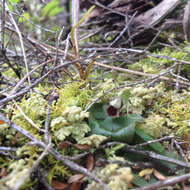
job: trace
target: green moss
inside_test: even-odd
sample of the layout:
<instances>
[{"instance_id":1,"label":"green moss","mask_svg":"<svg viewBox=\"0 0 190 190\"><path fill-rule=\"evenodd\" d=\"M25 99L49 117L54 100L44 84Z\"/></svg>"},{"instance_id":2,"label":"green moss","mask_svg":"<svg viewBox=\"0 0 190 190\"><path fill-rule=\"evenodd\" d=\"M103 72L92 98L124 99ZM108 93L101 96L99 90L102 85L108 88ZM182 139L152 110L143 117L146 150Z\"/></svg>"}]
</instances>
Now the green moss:
<instances>
[{"instance_id":1,"label":"green moss","mask_svg":"<svg viewBox=\"0 0 190 190\"><path fill-rule=\"evenodd\" d=\"M160 110L160 112L165 114L167 117L167 123L168 127L172 128L173 131L176 135L181 136L182 136L187 133L190 133L190 96L190 92L184 91L184 92L180 94L175 92L174 91L172 95L170 92L171 101L168 105Z\"/></svg>"},{"instance_id":2,"label":"green moss","mask_svg":"<svg viewBox=\"0 0 190 190\"><path fill-rule=\"evenodd\" d=\"M4 64L5 67L8 67L8 69L0 73L3 73L1 74L9 78L13 78L13 79L17 78L17 76L15 72L14 72L12 68L10 68L8 64Z\"/></svg>"},{"instance_id":3,"label":"green moss","mask_svg":"<svg viewBox=\"0 0 190 190\"><path fill-rule=\"evenodd\" d=\"M43 124L45 120L46 116L46 107L47 103L45 99L40 95L35 93L33 93L30 98L27 99L25 96L19 104L18 104L22 110L22 111L29 119L33 121L34 124L31 124L31 122L28 122L21 112L20 113L19 109L14 109L14 113L12 119L12 121L19 125L20 126L24 129L28 131L32 135L36 137L36 138L40 138L39 132L40 131L36 128L43 129Z\"/></svg>"},{"instance_id":4,"label":"green moss","mask_svg":"<svg viewBox=\"0 0 190 190\"><path fill-rule=\"evenodd\" d=\"M83 111L86 105L89 100L91 93L91 91L87 85L84 89L84 82L74 82L64 86L66 88L58 90L59 98L57 102L54 101L51 109L50 128L50 133L53 137L54 140L64 140L67 136L71 136L77 141L81 140L87 132L91 131L90 130L89 126L84 122L84 118L88 118L89 113ZM37 138L43 138L43 135L40 135L39 130L44 128L44 123L46 118L47 106L48 106L47 102L40 94L33 93L30 98L27 99L24 97L19 105L24 113L32 122L29 122L18 109L14 109L14 114L11 120L26 130L31 134ZM39 87L38 90L44 93L46 91L41 87Z\"/></svg>"},{"instance_id":5,"label":"green moss","mask_svg":"<svg viewBox=\"0 0 190 190\"><path fill-rule=\"evenodd\" d=\"M11 171L8 176L6 176L5 184L11 189L14 188L15 184L29 172L30 168L27 167L27 164L25 160L23 159L19 159L21 160L16 161L11 164L10 165L8 169L11 170ZM26 181L23 181L23 186L24 188L25 184L30 183L29 177L24 180Z\"/></svg>"},{"instance_id":6,"label":"green moss","mask_svg":"<svg viewBox=\"0 0 190 190\"><path fill-rule=\"evenodd\" d=\"M145 112L149 110L147 108L151 105L156 102L155 99L157 99L163 96L164 96L165 90L164 85L162 82L154 87L147 88L142 85L140 85L136 87L128 87L123 90L129 90L131 95L130 96L129 101L130 103L128 107L128 111L134 113L143 114L141 113Z\"/></svg>"},{"instance_id":7,"label":"green moss","mask_svg":"<svg viewBox=\"0 0 190 190\"><path fill-rule=\"evenodd\" d=\"M48 171L47 180L50 185L51 183L53 178L59 177L65 179L63 178L67 178L71 176L71 174L67 168L61 163L57 161L54 160L50 154L48 157L48 163L45 164L48 164L48 169L47 167Z\"/></svg>"},{"instance_id":8,"label":"green moss","mask_svg":"<svg viewBox=\"0 0 190 190\"><path fill-rule=\"evenodd\" d=\"M170 134L171 130L166 126L167 118L164 116L156 115L152 114L154 115L151 115L147 118L143 121L145 122L139 124L138 127L140 128L146 133L155 138L158 138L163 136L166 135Z\"/></svg>"},{"instance_id":9,"label":"green moss","mask_svg":"<svg viewBox=\"0 0 190 190\"><path fill-rule=\"evenodd\" d=\"M56 104L54 104L52 112L52 116L55 117L60 116L67 106L71 106L74 105L82 108L83 110L90 98L92 92L91 91L87 85L85 88L81 88L86 84L83 82L74 82L67 85L62 89L58 90L59 98Z\"/></svg>"},{"instance_id":10,"label":"green moss","mask_svg":"<svg viewBox=\"0 0 190 190\"><path fill-rule=\"evenodd\" d=\"M164 92L161 97L156 96L153 94L150 96L155 97L153 103L157 105L153 107L154 109L150 108L145 110L148 116L144 118L144 122L139 124L138 127L139 127L148 134L155 138L158 138L168 134L174 133L172 134L182 137L187 133L190 133L190 91L184 91L180 93L175 91L167 91L169 92ZM141 102L140 106L145 105L141 103L143 102L141 98L140 97Z\"/></svg>"},{"instance_id":11,"label":"green moss","mask_svg":"<svg viewBox=\"0 0 190 190\"><path fill-rule=\"evenodd\" d=\"M151 56L147 56L146 58L142 59L138 62L134 64L128 66L130 70L131 69L136 70L141 70L146 73L154 74L158 74L158 72L160 72L164 71L165 68L172 65L173 63L174 62L163 57L165 56L169 56L169 57L181 60L190 61L189 48L190 47L189 44L184 46L186 47L181 49L183 50L181 51L177 50L172 48L166 47L160 50L158 50L152 53L158 56L160 56L160 58L158 58ZM184 76L188 78L190 77L189 72L189 66L187 65L182 65L182 69L180 70L186 75ZM164 58L161 58L162 57ZM174 71L175 73L175 70Z\"/></svg>"}]
</instances>

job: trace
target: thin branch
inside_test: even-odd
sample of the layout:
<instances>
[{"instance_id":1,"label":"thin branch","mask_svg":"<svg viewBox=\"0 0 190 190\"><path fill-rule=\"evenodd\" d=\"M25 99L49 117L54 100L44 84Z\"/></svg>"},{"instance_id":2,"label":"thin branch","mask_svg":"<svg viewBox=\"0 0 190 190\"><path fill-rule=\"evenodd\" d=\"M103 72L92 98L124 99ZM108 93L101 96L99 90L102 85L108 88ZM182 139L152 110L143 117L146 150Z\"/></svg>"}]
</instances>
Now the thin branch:
<instances>
[{"instance_id":1,"label":"thin branch","mask_svg":"<svg viewBox=\"0 0 190 190\"><path fill-rule=\"evenodd\" d=\"M121 32L120 33L115 39L109 46L110 47L114 45L121 37L128 29L128 33L130 34L129 27L131 23L132 23L135 16L136 16L137 12L135 12L132 16L128 22L128 15L125 16L125 26ZM130 36L129 37L130 39ZM132 39L131 40L132 42Z\"/></svg>"},{"instance_id":2,"label":"thin branch","mask_svg":"<svg viewBox=\"0 0 190 190\"><path fill-rule=\"evenodd\" d=\"M115 66L111 66L103 64L104 63L95 62L94 64L105 68L109 68L110 69L119 71L133 74L143 76L149 77L153 79L154 79L158 77L163 80L172 81L172 82L176 82L177 79L170 78L158 75L146 73L141 72L137 71L129 70L130 69L120 68ZM190 86L190 83L188 82L183 81L179 80L178 81L178 82L185 85ZM174 66L176 66L175 64Z\"/></svg>"},{"instance_id":3,"label":"thin branch","mask_svg":"<svg viewBox=\"0 0 190 190\"><path fill-rule=\"evenodd\" d=\"M77 26L77 25L79 21L79 2L81 1L77 0L72 0L72 27L73 27ZM75 54L76 58L79 58L79 51L78 36L78 27L76 27L74 31L73 32L73 37L70 39L73 39L72 44Z\"/></svg>"},{"instance_id":4,"label":"thin branch","mask_svg":"<svg viewBox=\"0 0 190 190\"><path fill-rule=\"evenodd\" d=\"M170 136L166 136L155 140L153 140L143 143L132 146L134 148L142 147L145 146L155 143L165 141L170 140L176 137L172 136L174 135Z\"/></svg>"},{"instance_id":5,"label":"thin branch","mask_svg":"<svg viewBox=\"0 0 190 190\"><path fill-rule=\"evenodd\" d=\"M28 76L28 82L31 87L31 85L30 75L27 73L29 73L29 69L26 57L26 53L25 52L23 40L22 35L16 23L12 14L9 10L8 6L5 2L6 9L9 15L10 19L12 22L16 30L19 37L20 42L23 55L25 65L27 74Z\"/></svg>"},{"instance_id":6,"label":"thin branch","mask_svg":"<svg viewBox=\"0 0 190 190\"><path fill-rule=\"evenodd\" d=\"M109 143L106 143L108 144L102 146L102 148L108 147L111 146L118 144L124 144L125 146L121 148L123 149L127 152L133 152L133 153L142 155L146 157L155 159L156 160L165 161L170 163L175 164L182 167L190 169L188 168L190 168L190 164L186 162L181 161L173 158L168 158L170 157L165 156L149 151L145 151L137 150L132 146L129 145L125 143L113 142Z\"/></svg>"},{"instance_id":7,"label":"thin branch","mask_svg":"<svg viewBox=\"0 0 190 190\"><path fill-rule=\"evenodd\" d=\"M49 132L49 126L50 116L51 108L53 101L57 99L58 97L58 93L55 91L53 91L49 96L48 100L48 104L46 117L45 124L45 130L44 137L46 144L48 144L50 139Z\"/></svg>"},{"instance_id":8,"label":"thin branch","mask_svg":"<svg viewBox=\"0 0 190 190\"><path fill-rule=\"evenodd\" d=\"M3 0L2 3L1 18L1 50L4 51L4 41L5 27L5 0Z\"/></svg>"},{"instance_id":9,"label":"thin branch","mask_svg":"<svg viewBox=\"0 0 190 190\"><path fill-rule=\"evenodd\" d=\"M188 180L190 177L190 173L186 174L179 176L164 180L165 181L160 181L156 183L149 185L139 188L132 189L135 190L154 190L159 188L173 185L178 183L181 182Z\"/></svg>"}]
</instances>

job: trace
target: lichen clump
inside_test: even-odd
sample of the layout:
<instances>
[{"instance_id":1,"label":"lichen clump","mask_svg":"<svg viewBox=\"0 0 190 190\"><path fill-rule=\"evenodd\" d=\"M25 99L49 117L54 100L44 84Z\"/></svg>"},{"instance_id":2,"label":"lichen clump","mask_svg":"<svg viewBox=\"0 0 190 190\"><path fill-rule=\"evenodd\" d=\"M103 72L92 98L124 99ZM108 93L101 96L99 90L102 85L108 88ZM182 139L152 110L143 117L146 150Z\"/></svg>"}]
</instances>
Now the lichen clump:
<instances>
[{"instance_id":1,"label":"lichen clump","mask_svg":"<svg viewBox=\"0 0 190 190\"><path fill-rule=\"evenodd\" d=\"M167 106L162 108L160 111L161 114L165 114L167 118L166 123L167 121L167 125L170 129L171 127L173 131L177 136L179 136L183 137L185 133L190 133L190 92L188 91L183 91L183 93L179 93L181 94L174 92L169 94L171 98L171 102L169 102Z\"/></svg>"},{"instance_id":2,"label":"lichen clump","mask_svg":"<svg viewBox=\"0 0 190 190\"><path fill-rule=\"evenodd\" d=\"M28 98L24 97L20 103L18 104L22 110L22 111L34 124L33 126L32 123L28 122L21 112L17 109L15 107L13 114L12 121L26 130L31 134L37 138L40 138L39 131L37 128L41 129L43 128L43 124L45 120L46 114L46 108L47 102L40 94L34 93L33 93L30 98Z\"/></svg>"},{"instance_id":3,"label":"lichen clump","mask_svg":"<svg viewBox=\"0 0 190 190\"><path fill-rule=\"evenodd\" d=\"M133 176L129 167L120 167L119 165L115 164L110 164L108 165L98 173L98 175L108 186L111 190L128 190L131 185L132 179L133 181ZM87 190L100 190L102 189L98 183L92 182L91 185L90 183L86 189Z\"/></svg>"},{"instance_id":4,"label":"lichen clump","mask_svg":"<svg viewBox=\"0 0 190 190\"><path fill-rule=\"evenodd\" d=\"M129 87L130 93L131 94L129 99L128 112L137 113L141 114L144 117L143 122L139 123L137 127L140 127L144 132L148 134L154 138L158 138L172 133L175 135L182 137L187 133L190 133L190 90L188 89L181 92L174 91L172 90L168 90L165 88L163 82L150 88L147 88L142 85L135 87Z\"/></svg>"},{"instance_id":5,"label":"lichen clump","mask_svg":"<svg viewBox=\"0 0 190 190\"><path fill-rule=\"evenodd\" d=\"M84 82L74 82L67 85L63 89L57 90L59 96L58 100L53 101L51 108L50 121L50 131L49 131L52 136L54 140L59 141L64 140L67 136L71 136L74 140L79 141L84 137L86 133L90 131L90 127L88 125L84 120L84 119L89 117L89 113L84 111L83 110L87 104L91 95L91 91L88 86L84 86ZM48 100L44 99L42 95L34 93L28 98L24 97L19 105L24 113L34 124L34 125L25 118L22 113L18 109L14 109L14 114L11 120L22 127L33 135L37 138L43 138L43 137L36 128L44 129L44 124L46 119L48 104ZM44 92L44 89L38 87L38 91Z\"/></svg>"},{"instance_id":6,"label":"lichen clump","mask_svg":"<svg viewBox=\"0 0 190 190\"><path fill-rule=\"evenodd\" d=\"M25 178L27 174L28 176L29 174L30 167L29 169L26 165L26 163L24 159L20 159L20 160L14 162L7 168L10 170L12 170L10 174L9 174L7 179L5 181L6 186L10 188L10 189L14 188L18 181L22 179L23 180L25 180L25 185L27 181L29 184L29 177Z\"/></svg>"},{"instance_id":7,"label":"lichen clump","mask_svg":"<svg viewBox=\"0 0 190 190\"><path fill-rule=\"evenodd\" d=\"M136 87L130 87L124 88L128 90L129 90L131 95L130 95L128 108L129 110L127 111L134 113L142 114L143 112L147 110L146 107L147 107L154 102L154 100L159 98L159 97L163 96L165 91L164 85L162 82L154 87L147 88L142 85L140 85Z\"/></svg>"},{"instance_id":8,"label":"lichen clump","mask_svg":"<svg viewBox=\"0 0 190 190\"><path fill-rule=\"evenodd\" d=\"M81 108L76 106L68 106L62 113L59 117L55 118L51 121L51 130L52 130L54 135L57 139L61 141L65 139L68 136L72 136L77 142L82 139L85 135L86 133L90 131L90 127L88 126L86 122L82 121L85 119L83 118L88 118L89 114L88 112L83 112Z\"/></svg>"},{"instance_id":9,"label":"lichen clump","mask_svg":"<svg viewBox=\"0 0 190 190\"><path fill-rule=\"evenodd\" d=\"M107 138L107 137L100 135L92 134L94 135L91 135L82 139L77 143L82 144L87 144L91 146L92 147L99 147L100 143L102 143L103 140L104 142Z\"/></svg>"},{"instance_id":10,"label":"lichen clump","mask_svg":"<svg viewBox=\"0 0 190 190\"><path fill-rule=\"evenodd\" d=\"M138 127L139 127L146 133L155 138L157 138L161 137L165 135L167 135L172 131L166 126L166 122L167 120L165 116L158 115L152 114L154 115L151 115L147 118L143 121L145 122L139 124Z\"/></svg>"}]
</instances>

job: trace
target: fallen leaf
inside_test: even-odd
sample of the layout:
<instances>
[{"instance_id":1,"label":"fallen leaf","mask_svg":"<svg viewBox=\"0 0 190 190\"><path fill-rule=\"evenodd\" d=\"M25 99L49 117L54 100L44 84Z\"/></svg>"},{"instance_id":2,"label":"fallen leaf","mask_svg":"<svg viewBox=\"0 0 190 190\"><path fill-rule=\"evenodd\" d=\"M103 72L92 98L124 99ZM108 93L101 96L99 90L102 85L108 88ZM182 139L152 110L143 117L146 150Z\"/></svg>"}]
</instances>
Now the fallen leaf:
<instances>
[{"instance_id":1,"label":"fallen leaf","mask_svg":"<svg viewBox=\"0 0 190 190\"><path fill-rule=\"evenodd\" d=\"M52 180L52 184L51 184L54 189L57 190L63 190L67 188L68 184L63 183L55 180Z\"/></svg>"},{"instance_id":2,"label":"fallen leaf","mask_svg":"<svg viewBox=\"0 0 190 190\"><path fill-rule=\"evenodd\" d=\"M11 143L13 145L15 145L18 139L19 133L16 133L16 134L12 140Z\"/></svg>"},{"instance_id":3,"label":"fallen leaf","mask_svg":"<svg viewBox=\"0 0 190 190\"><path fill-rule=\"evenodd\" d=\"M189 150L190 148L190 134L188 133L187 132L184 136L184 141L187 142L182 145L182 146L185 150Z\"/></svg>"},{"instance_id":4,"label":"fallen leaf","mask_svg":"<svg viewBox=\"0 0 190 190\"><path fill-rule=\"evenodd\" d=\"M72 145L73 144L68 141L62 141L64 142L60 142L57 147L59 151L60 150L61 150L68 147Z\"/></svg>"},{"instance_id":5,"label":"fallen leaf","mask_svg":"<svg viewBox=\"0 0 190 190\"><path fill-rule=\"evenodd\" d=\"M185 186L184 184L183 189L184 190L190 190L190 186Z\"/></svg>"},{"instance_id":6,"label":"fallen leaf","mask_svg":"<svg viewBox=\"0 0 190 190\"><path fill-rule=\"evenodd\" d=\"M0 169L0 178L2 178L8 175L8 174L5 167L4 167Z\"/></svg>"},{"instance_id":7,"label":"fallen leaf","mask_svg":"<svg viewBox=\"0 0 190 190\"><path fill-rule=\"evenodd\" d=\"M148 168L146 169L145 169L141 171L140 171L138 175L140 176L138 177L142 177L141 178L147 175L151 175L152 174L154 169L150 168L152 169Z\"/></svg>"},{"instance_id":8,"label":"fallen leaf","mask_svg":"<svg viewBox=\"0 0 190 190\"><path fill-rule=\"evenodd\" d=\"M92 171L92 170L94 166L94 156L93 158L92 154L90 154L87 156L86 167L89 172ZM82 174L76 174L72 176L71 176L68 181L69 184L73 183L77 183L81 181L80 180L86 175Z\"/></svg>"},{"instance_id":9,"label":"fallen leaf","mask_svg":"<svg viewBox=\"0 0 190 190\"><path fill-rule=\"evenodd\" d=\"M190 186L185 185L185 182L180 183L182 184L182 188L184 188L181 190L190 190Z\"/></svg>"},{"instance_id":10,"label":"fallen leaf","mask_svg":"<svg viewBox=\"0 0 190 190\"><path fill-rule=\"evenodd\" d=\"M87 156L86 167L89 172L92 171L92 170L94 166L94 158L92 154L90 154Z\"/></svg>"},{"instance_id":11,"label":"fallen leaf","mask_svg":"<svg viewBox=\"0 0 190 190\"><path fill-rule=\"evenodd\" d=\"M161 173L154 169L153 172L153 174L157 179L162 180L162 181L167 179L167 177L162 174Z\"/></svg>"},{"instance_id":12,"label":"fallen leaf","mask_svg":"<svg viewBox=\"0 0 190 190\"><path fill-rule=\"evenodd\" d=\"M74 184L73 182L70 188L70 190L80 190L81 184L83 183L79 182L75 182Z\"/></svg>"},{"instance_id":13,"label":"fallen leaf","mask_svg":"<svg viewBox=\"0 0 190 190\"><path fill-rule=\"evenodd\" d=\"M68 183L72 183L79 182L84 176L84 174L78 174L71 176L68 181Z\"/></svg>"},{"instance_id":14,"label":"fallen leaf","mask_svg":"<svg viewBox=\"0 0 190 190\"><path fill-rule=\"evenodd\" d=\"M86 150L90 149L90 145L86 144L80 145L82 144L76 144L74 145L76 149L77 148L79 150Z\"/></svg>"}]
</instances>

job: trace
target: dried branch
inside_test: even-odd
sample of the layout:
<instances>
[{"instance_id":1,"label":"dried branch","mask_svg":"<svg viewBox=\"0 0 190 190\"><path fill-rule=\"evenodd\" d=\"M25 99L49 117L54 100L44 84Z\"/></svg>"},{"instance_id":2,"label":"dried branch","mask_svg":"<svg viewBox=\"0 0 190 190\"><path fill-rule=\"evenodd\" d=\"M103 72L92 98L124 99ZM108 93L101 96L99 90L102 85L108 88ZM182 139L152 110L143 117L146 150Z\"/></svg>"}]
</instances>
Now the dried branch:
<instances>
[{"instance_id":1,"label":"dried branch","mask_svg":"<svg viewBox=\"0 0 190 190\"><path fill-rule=\"evenodd\" d=\"M187 174L186 174L179 176L164 180L165 181L160 181L156 183L149 185L139 188L132 189L135 190L153 190L163 187L165 187L173 185L187 180L190 178L190 173L189 173Z\"/></svg>"},{"instance_id":2,"label":"dried branch","mask_svg":"<svg viewBox=\"0 0 190 190\"><path fill-rule=\"evenodd\" d=\"M190 169L188 168L190 168L190 164L186 162L181 161L176 159L167 157L150 151L144 151L136 150L136 145L134 149L134 147L129 145L125 143L111 142L112 143L108 143L105 145L101 147L103 148L111 146L118 144L123 144L126 146L122 147L125 151L129 152L133 152L133 153L142 155L148 158L154 159L156 160L165 161L170 163L175 164L182 167Z\"/></svg>"},{"instance_id":3,"label":"dried branch","mask_svg":"<svg viewBox=\"0 0 190 190\"><path fill-rule=\"evenodd\" d=\"M186 38L189 43L190 41L190 29L189 31L190 25L190 1L188 1L185 7L183 21L183 28L185 35Z\"/></svg>"},{"instance_id":4,"label":"dried branch","mask_svg":"<svg viewBox=\"0 0 190 190\"><path fill-rule=\"evenodd\" d=\"M27 73L29 73L29 69L26 56L24 45L22 35L14 19L13 15L9 10L8 6L5 2L5 7L8 14L10 18L10 19L14 26L19 37L20 42L23 55L25 65L27 74L28 76L28 82L31 87L31 85L30 75Z\"/></svg>"},{"instance_id":5,"label":"dried branch","mask_svg":"<svg viewBox=\"0 0 190 190\"><path fill-rule=\"evenodd\" d=\"M76 26L77 26L77 25L79 21L79 1L77 0L72 0L72 27L74 28ZM78 36L78 27L75 28L74 30L72 35L71 33L71 38L74 51L76 58L79 58L79 51Z\"/></svg>"}]
</instances>

